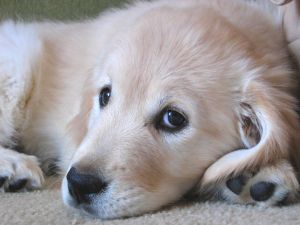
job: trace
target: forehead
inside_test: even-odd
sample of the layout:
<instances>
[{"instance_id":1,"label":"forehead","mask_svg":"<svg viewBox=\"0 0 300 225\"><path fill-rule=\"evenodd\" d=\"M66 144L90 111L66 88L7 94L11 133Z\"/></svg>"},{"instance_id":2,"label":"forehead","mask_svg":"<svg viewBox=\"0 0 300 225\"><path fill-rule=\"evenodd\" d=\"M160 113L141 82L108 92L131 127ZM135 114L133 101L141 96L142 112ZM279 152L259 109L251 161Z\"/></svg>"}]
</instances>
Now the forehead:
<instances>
[{"instance_id":1,"label":"forehead","mask_svg":"<svg viewBox=\"0 0 300 225\"><path fill-rule=\"evenodd\" d=\"M146 94L164 90L170 92L190 91L194 88L188 88L196 85L199 90L199 84L207 89L214 84L212 76L219 76L221 71L225 70L224 65L230 65L229 60L234 57L227 57L223 50L228 45L231 50L230 55L234 50L237 55L240 50L246 48L238 48L239 42L243 42L231 26L224 22L214 13L206 9L180 9L160 8L152 11L140 18L118 38L114 41L113 48L109 55L108 60L107 72L116 86L116 85L123 89L122 93L126 93L127 97L140 97ZM236 49L233 49L231 42L235 44Z\"/></svg>"},{"instance_id":2,"label":"forehead","mask_svg":"<svg viewBox=\"0 0 300 225\"><path fill-rule=\"evenodd\" d=\"M191 52L187 50L193 46L192 41L183 40L187 38L182 29L180 32L182 37L176 37L176 34L179 29L170 27L166 24L153 22L145 20L147 21L141 21L126 32L126 34L122 35L122 39L118 39L114 44L113 50L109 55L108 73L115 79L122 81L131 81L129 83L135 87L139 84L148 84L156 80L162 81L167 78L177 79L175 75L179 76L181 71L186 67L192 66L192 61Z\"/></svg>"}]
</instances>

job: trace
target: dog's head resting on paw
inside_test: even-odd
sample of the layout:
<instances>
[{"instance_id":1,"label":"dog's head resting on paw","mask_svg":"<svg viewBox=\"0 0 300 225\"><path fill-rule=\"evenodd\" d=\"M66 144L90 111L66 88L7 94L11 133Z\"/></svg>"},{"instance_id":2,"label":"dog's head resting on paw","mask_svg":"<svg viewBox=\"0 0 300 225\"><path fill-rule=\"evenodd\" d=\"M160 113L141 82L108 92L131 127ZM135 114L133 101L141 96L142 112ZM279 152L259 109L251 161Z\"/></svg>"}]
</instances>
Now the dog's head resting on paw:
<instances>
[{"instance_id":1,"label":"dog's head resting on paw","mask_svg":"<svg viewBox=\"0 0 300 225\"><path fill-rule=\"evenodd\" d=\"M291 100L286 96L280 95L286 102L278 103L276 90L264 88L272 83L276 86L287 79L279 76L284 70L279 66L274 70L260 65L274 59L265 59L255 51L256 46L230 23L211 10L203 8L188 9L163 8L153 10L141 17L107 44L99 60L99 64L87 82L80 111L70 124L71 135L78 144L78 148L73 157L68 174L63 181L62 189L65 202L102 218L112 218L135 215L150 211L177 200L197 183L209 166L223 155L244 146L257 149L252 151L245 150L237 155L241 157L241 162L223 161L203 176L210 181L247 167L257 165L257 158L265 163L272 157L265 157L264 151L277 157L286 156L287 152L282 149L288 144L280 138L285 138L286 125L277 121L276 125L270 124L274 120L280 120L278 113L271 104L285 104L289 109ZM291 118L289 111L280 112L280 117ZM263 72L270 75L261 83L260 76ZM266 144L272 147L262 151Z\"/></svg>"}]
</instances>

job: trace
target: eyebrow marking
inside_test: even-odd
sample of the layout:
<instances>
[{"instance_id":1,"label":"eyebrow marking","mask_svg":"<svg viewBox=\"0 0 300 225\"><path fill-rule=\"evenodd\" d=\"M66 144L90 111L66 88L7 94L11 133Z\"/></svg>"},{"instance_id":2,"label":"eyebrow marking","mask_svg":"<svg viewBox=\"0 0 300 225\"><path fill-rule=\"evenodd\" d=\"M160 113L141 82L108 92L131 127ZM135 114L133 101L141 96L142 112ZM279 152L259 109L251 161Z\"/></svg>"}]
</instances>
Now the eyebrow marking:
<instances>
[{"instance_id":1,"label":"eyebrow marking","mask_svg":"<svg viewBox=\"0 0 300 225\"><path fill-rule=\"evenodd\" d=\"M161 113L161 112L167 105L171 105L171 103L169 103L169 101L172 97L171 95L167 95L160 99L161 100L157 103L159 104L155 104L150 111L151 111L147 116L146 120L145 118L145 124L143 125L147 126L151 124L155 123L155 122L157 118Z\"/></svg>"}]
</instances>

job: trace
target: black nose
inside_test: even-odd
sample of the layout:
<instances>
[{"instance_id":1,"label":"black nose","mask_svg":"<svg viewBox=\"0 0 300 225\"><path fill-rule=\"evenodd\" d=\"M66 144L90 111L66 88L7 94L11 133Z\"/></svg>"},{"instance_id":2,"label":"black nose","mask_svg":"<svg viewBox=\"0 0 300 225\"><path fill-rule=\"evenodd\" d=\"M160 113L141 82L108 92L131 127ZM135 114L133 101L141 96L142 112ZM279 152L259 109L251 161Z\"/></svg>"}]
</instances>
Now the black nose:
<instances>
[{"instance_id":1,"label":"black nose","mask_svg":"<svg viewBox=\"0 0 300 225\"><path fill-rule=\"evenodd\" d=\"M91 175L89 174L80 173L75 169L77 168L72 167L69 171L67 175L68 187L70 195L76 200L78 204L82 203L86 203L89 202L90 198L90 194L100 193L104 191L104 190L107 186L107 184L101 180L98 176Z\"/></svg>"}]
</instances>

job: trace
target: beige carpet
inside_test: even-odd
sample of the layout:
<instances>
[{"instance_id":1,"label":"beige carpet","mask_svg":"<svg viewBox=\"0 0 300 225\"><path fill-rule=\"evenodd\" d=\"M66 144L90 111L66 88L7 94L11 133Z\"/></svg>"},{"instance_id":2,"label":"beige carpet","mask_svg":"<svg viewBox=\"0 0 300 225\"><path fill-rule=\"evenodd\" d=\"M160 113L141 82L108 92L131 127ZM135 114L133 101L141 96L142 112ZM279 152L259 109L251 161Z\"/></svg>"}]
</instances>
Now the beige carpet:
<instances>
[{"instance_id":1,"label":"beige carpet","mask_svg":"<svg viewBox=\"0 0 300 225\"><path fill-rule=\"evenodd\" d=\"M165 209L155 213L133 218L118 220L103 221L86 216L66 208L63 204L61 199L59 190L46 190L29 193L0 194L0 224L3 225L36 225L45 225L49 224L62 225L73 225L86 224L90 225L97 224L111 225L120 224L154 225L159 224L188 224L192 225L197 224L206 225L230 225L228 224L253 225L267 224L274 225L300 225L300 204L289 206L264 209L257 207L251 206L229 205L225 203L196 203L185 205L180 205Z\"/></svg>"}]
</instances>

